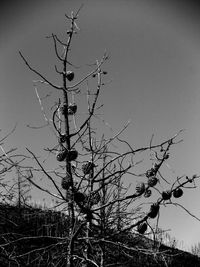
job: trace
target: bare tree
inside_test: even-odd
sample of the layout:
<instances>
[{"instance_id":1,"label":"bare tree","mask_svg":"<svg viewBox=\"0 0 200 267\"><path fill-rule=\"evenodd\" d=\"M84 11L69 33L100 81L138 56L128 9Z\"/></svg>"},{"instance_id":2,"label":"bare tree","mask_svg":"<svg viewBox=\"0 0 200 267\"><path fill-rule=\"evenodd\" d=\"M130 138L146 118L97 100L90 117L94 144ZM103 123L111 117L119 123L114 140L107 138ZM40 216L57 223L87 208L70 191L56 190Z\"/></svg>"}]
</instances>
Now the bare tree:
<instances>
[{"instance_id":1,"label":"bare tree","mask_svg":"<svg viewBox=\"0 0 200 267\"><path fill-rule=\"evenodd\" d=\"M58 166L53 171L46 170L43 164L36 154L28 149L30 158L37 163L38 167L30 167L29 173L26 177L36 188L57 199L57 203L65 210L66 204L70 221L68 235L57 243L65 244L66 251L59 256L66 262L61 266L99 266L104 267L109 261L108 251L110 247L120 249L131 258L133 247L123 242L124 235L131 233L137 237L141 235L152 233L155 241L158 230L160 208L169 204L179 206L191 215L198 219L182 206L174 201L182 196L184 190L188 187L196 188L195 181L199 176L195 175L191 177L184 176L176 177L172 185L162 174L162 168L170 156L170 148L182 141L179 137L182 131L169 138L158 143L153 143L153 135L148 145L138 148L132 147L127 141L122 138L122 134L127 128L129 123L111 137L106 137L98 128L99 113L102 107L98 102L102 87L106 85L105 78L107 73L103 68L105 63L108 59L106 52L100 60L96 60L87 75L74 82L77 67L70 61L69 56L72 51L72 42L74 35L80 31L77 22L80 9L75 13L71 12L71 16L65 15L70 24L66 40L61 40L55 33L47 37L53 42L55 54L60 63L59 67L55 66L55 70L61 81L60 85L55 84L30 64L24 55L19 52L26 66L40 79L35 82L36 93L43 113L48 126L52 127L57 137L57 144L53 147L46 149L47 154L58 161ZM47 85L62 94L62 101L60 96L52 108L52 118L48 120L43 110L42 101L37 89L38 84ZM54 191L34 181L34 176L40 172L53 184ZM82 119L78 117L79 109L76 101L86 95L87 109L82 112L86 115ZM141 157L148 157L150 152L151 167L142 166ZM124 186L127 177L132 178L134 187ZM158 187L162 184L169 189L162 190ZM158 199L149 202L154 194ZM152 225L153 220L157 218L156 223ZM135 186L135 180L139 181Z\"/></svg>"}]
</instances>

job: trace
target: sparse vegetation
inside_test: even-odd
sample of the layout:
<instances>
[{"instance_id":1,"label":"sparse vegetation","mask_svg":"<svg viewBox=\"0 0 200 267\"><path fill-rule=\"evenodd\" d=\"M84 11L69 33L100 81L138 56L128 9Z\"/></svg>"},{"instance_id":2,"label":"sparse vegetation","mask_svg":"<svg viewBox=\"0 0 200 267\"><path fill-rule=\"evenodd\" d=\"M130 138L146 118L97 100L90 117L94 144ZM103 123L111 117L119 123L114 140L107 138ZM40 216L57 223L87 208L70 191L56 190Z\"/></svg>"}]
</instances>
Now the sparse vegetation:
<instances>
[{"instance_id":1,"label":"sparse vegetation","mask_svg":"<svg viewBox=\"0 0 200 267\"><path fill-rule=\"evenodd\" d=\"M41 85L50 87L58 92L58 96L50 110L52 118L46 119L53 130L56 138L53 146L45 150L51 166L57 166L51 171L45 166L46 160L43 160L34 152L27 148L27 155L23 158L28 160L28 164L22 166L21 162L14 162L19 174L27 181L42 192L56 199L55 206L59 207L59 211L42 210L37 208L31 208L25 201L16 207L9 205L2 205L1 210L3 220L1 234L1 249L2 259L6 261L7 266L65 266L69 267L82 266L97 266L101 267L112 266L184 266L188 261L193 262L193 266L199 263L198 258L163 245L158 238L160 233L159 224L160 210L165 208L165 204L177 205L174 200L184 197L183 190L196 187L195 182L200 176L196 175L175 177L173 182L169 181L163 171L163 166L170 158L171 148L181 142L180 135L182 131L169 138L157 143L151 138L150 143L142 147L136 148L122 137L127 128L128 124L111 136L105 136L104 131L106 126L98 127L100 118L99 112L102 108L99 99L102 89L106 84L107 71L103 68L109 58L106 52L101 58L89 66L89 72L82 78L76 72L77 68L70 57L73 50L72 42L75 34L79 32L78 21L80 9L76 12L65 16L69 24L66 40L62 40L55 33L48 37L53 43L55 54L60 65L55 67L55 72L60 78L60 85L54 84L46 75L39 72L26 58L23 53L19 52L22 59L26 66L40 79L35 82L36 91L42 113L44 111L42 100L36 88ZM52 186L42 185L35 179L39 174L50 182ZM141 156L149 159L148 164L142 165ZM80 104L83 97L86 97L86 107ZM21 203L23 193L19 187L20 196L17 200ZM4 152L2 158L6 156L7 160L11 162L11 157ZM192 216L199 220L180 204L177 204ZM133 183L127 185L127 179L132 179Z\"/></svg>"}]
</instances>

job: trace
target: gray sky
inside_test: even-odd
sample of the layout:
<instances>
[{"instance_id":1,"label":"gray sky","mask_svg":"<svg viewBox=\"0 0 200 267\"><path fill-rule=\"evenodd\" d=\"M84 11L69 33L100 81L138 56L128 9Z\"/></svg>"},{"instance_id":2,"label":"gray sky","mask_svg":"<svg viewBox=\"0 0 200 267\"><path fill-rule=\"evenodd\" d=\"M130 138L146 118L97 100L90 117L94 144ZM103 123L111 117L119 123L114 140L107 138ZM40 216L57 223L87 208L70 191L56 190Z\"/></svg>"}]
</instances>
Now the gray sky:
<instances>
[{"instance_id":1,"label":"gray sky","mask_svg":"<svg viewBox=\"0 0 200 267\"><path fill-rule=\"evenodd\" d=\"M183 135L184 141L173 150L172 158L169 162L172 179L179 175L200 173L199 161L200 155L200 110L199 106L200 96L200 35L199 30L200 22L199 16L200 7L196 1L165 1L149 0L99 1L95 0L77 1L52 0L48 1L1 1L0 12L0 112L0 119L2 134L8 132L17 121L18 126L15 134L9 138L8 147L17 146L24 152L24 147L30 147L37 151L48 144L49 140L56 140L50 131L36 131L28 129L25 125L29 124L36 126L44 124L44 119L37 100L32 82L37 77L28 71L19 57L17 50L21 50L31 63L35 67L57 82L57 78L54 74L54 63L56 62L51 41L44 37L54 32L63 37L66 32L66 22L64 14L76 9L84 2L84 7L80 14L79 21L80 31L73 44L71 58L76 65L80 65L81 69L77 70L77 79L83 75L88 69L87 64L93 63L97 58L101 58L105 50L109 53L110 59L104 68L108 71L108 84L104 89L100 99L104 104L103 113L107 123L117 132L128 120L132 119L132 124L126 132L128 141L135 146L142 146L147 145L152 134L155 133L155 141L159 141L170 137L181 129L186 129ZM200 231L199 223L179 209L167 208L161 211L163 228L172 230L170 234L183 241L186 249L191 245L199 241ZM200 218L200 211L198 206L200 189L193 191L188 190L182 203ZM49 89L40 87L39 92L43 95L49 92ZM53 92L53 97L58 94Z\"/></svg>"}]
</instances>

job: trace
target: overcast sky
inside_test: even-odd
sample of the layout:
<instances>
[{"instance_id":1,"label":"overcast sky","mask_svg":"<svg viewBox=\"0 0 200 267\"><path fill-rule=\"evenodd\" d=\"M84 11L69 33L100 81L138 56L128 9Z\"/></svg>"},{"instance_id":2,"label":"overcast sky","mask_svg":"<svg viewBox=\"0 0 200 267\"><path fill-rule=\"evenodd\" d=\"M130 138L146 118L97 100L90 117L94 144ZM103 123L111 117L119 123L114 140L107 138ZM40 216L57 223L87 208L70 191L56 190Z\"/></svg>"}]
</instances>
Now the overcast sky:
<instances>
[{"instance_id":1,"label":"overcast sky","mask_svg":"<svg viewBox=\"0 0 200 267\"><path fill-rule=\"evenodd\" d=\"M196 1L128 0L104 1L90 0L80 1L58 0L38 1L1 1L0 10L0 126L2 134L6 133L18 122L17 129L14 135L10 137L7 147L18 146L22 151L26 147L31 147L37 151L51 139L55 138L50 131L33 131L26 127L27 123L36 126L44 124L44 120L34 90L32 81L38 77L28 71L18 54L20 49L32 65L57 82L57 77L54 73L54 64L58 63L53 53L53 47L51 41L45 38L53 32L63 37L66 32L66 21L64 14L76 10L84 3L79 18L80 31L73 44L71 58L75 64L83 67L77 71L77 77L88 70L87 65L100 58L106 49L110 57L104 68L108 73L107 80L108 84L104 89L100 99L104 104L103 113L107 123L112 126L113 130L117 131L131 118L132 123L127 132L127 138L130 143L135 146L147 145L153 133L155 136L155 142L168 138L181 129L186 129L182 137L185 141L173 149L172 159L169 163L173 176L200 174L200 141L200 49L200 21L199 17L200 7ZM170 234L183 242L186 249L191 245L200 241L200 224L181 210L166 208L161 212L163 229L172 229ZM200 187L193 191L188 191L182 203L196 215L200 217L199 201ZM45 95L49 89L38 88L41 95Z\"/></svg>"}]
</instances>

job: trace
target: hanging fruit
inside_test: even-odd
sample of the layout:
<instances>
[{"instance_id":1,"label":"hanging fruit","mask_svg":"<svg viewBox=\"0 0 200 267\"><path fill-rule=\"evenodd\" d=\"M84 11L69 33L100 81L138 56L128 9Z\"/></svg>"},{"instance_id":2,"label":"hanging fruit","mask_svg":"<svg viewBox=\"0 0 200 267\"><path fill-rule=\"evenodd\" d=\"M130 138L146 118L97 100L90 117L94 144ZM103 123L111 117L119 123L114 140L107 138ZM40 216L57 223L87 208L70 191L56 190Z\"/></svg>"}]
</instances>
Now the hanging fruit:
<instances>
[{"instance_id":1,"label":"hanging fruit","mask_svg":"<svg viewBox=\"0 0 200 267\"><path fill-rule=\"evenodd\" d=\"M71 178L69 175L63 178L62 179L61 185L63 189L68 190L72 184L71 183Z\"/></svg>"},{"instance_id":2,"label":"hanging fruit","mask_svg":"<svg viewBox=\"0 0 200 267\"><path fill-rule=\"evenodd\" d=\"M95 166L95 164L94 163L89 161L90 162L86 162L88 163L82 165L82 170L85 175L90 174L93 170Z\"/></svg>"},{"instance_id":3,"label":"hanging fruit","mask_svg":"<svg viewBox=\"0 0 200 267\"><path fill-rule=\"evenodd\" d=\"M77 109L77 105L75 104L69 104L68 109L68 115L74 115L76 113Z\"/></svg>"},{"instance_id":4,"label":"hanging fruit","mask_svg":"<svg viewBox=\"0 0 200 267\"><path fill-rule=\"evenodd\" d=\"M147 169L146 176L148 178L155 175L155 171L154 168L152 168L148 170Z\"/></svg>"},{"instance_id":5,"label":"hanging fruit","mask_svg":"<svg viewBox=\"0 0 200 267\"><path fill-rule=\"evenodd\" d=\"M144 195L145 198L149 198L151 196L152 192L150 189L146 189L148 190L145 190Z\"/></svg>"},{"instance_id":6,"label":"hanging fruit","mask_svg":"<svg viewBox=\"0 0 200 267\"><path fill-rule=\"evenodd\" d=\"M148 185L149 187L153 187L157 184L158 180L158 178L154 176L150 177L149 177L148 181Z\"/></svg>"},{"instance_id":7,"label":"hanging fruit","mask_svg":"<svg viewBox=\"0 0 200 267\"><path fill-rule=\"evenodd\" d=\"M167 160L169 157L169 153L166 153L164 156L164 160Z\"/></svg>"},{"instance_id":8,"label":"hanging fruit","mask_svg":"<svg viewBox=\"0 0 200 267\"><path fill-rule=\"evenodd\" d=\"M86 200L86 195L78 191L74 192L74 201L80 203L80 202L84 202L85 198Z\"/></svg>"},{"instance_id":9,"label":"hanging fruit","mask_svg":"<svg viewBox=\"0 0 200 267\"><path fill-rule=\"evenodd\" d=\"M150 210L148 214L149 217L153 219L154 218L157 216L160 208L159 204L155 203L151 205Z\"/></svg>"},{"instance_id":10,"label":"hanging fruit","mask_svg":"<svg viewBox=\"0 0 200 267\"><path fill-rule=\"evenodd\" d=\"M180 188L178 188L173 191L173 196L176 198L178 198L182 196L183 194L183 190Z\"/></svg>"},{"instance_id":11,"label":"hanging fruit","mask_svg":"<svg viewBox=\"0 0 200 267\"><path fill-rule=\"evenodd\" d=\"M66 73L66 77L68 81L72 81L74 78L74 72L72 71L67 71Z\"/></svg>"},{"instance_id":12,"label":"hanging fruit","mask_svg":"<svg viewBox=\"0 0 200 267\"><path fill-rule=\"evenodd\" d=\"M67 150L62 150L64 151L59 152L56 157L59 162L64 161L67 155Z\"/></svg>"},{"instance_id":13,"label":"hanging fruit","mask_svg":"<svg viewBox=\"0 0 200 267\"><path fill-rule=\"evenodd\" d=\"M147 223L145 222L140 223L137 227L137 230L140 234L144 234L147 229Z\"/></svg>"},{"instance_id":14,"label":"hanging fruit","mask_svg":"<svg viewBox=\"0 0 200 267\"><path fill-rule=\"evenodd\" d=\"M145 191L145 184L142 182L141 182L137 184L136 187L136 192L139 194L143 194Z\"/></svg>"},{"instance_id":15,"label":"hanging fruit","mask_svg":"<svg viewBox=\"0 0 200 267\"><path fill-rule=\"evenodd\" d=\"M87 221L91 221L93 218L93 214L89 206L87 204L86 206L82 206L81 208L81 212L85 214L85 217Z\"/></svg>"},{"instance_id":16,"label":"hanging fruit","mask_svg":"<svg viewBox=\"0 0 200 267\"><path fill-rule=\"evenodd\" d=\"M68 159L69 161L73 161L77 159L78 155L78 152L75 150L70 150L68 153Z\"/></svg>"},{"instance_id":17,"label":"hanging fruit","mask_svg":"<svg viewBox=\"0 0 200 267\"><path fill-rule=\"evenodd\" d=\"M163 190L162 195L163 200L169 200L171 198L172 194L170 190L166 190L168 191L164 191Z\"/></svg>"}]
</instances>

